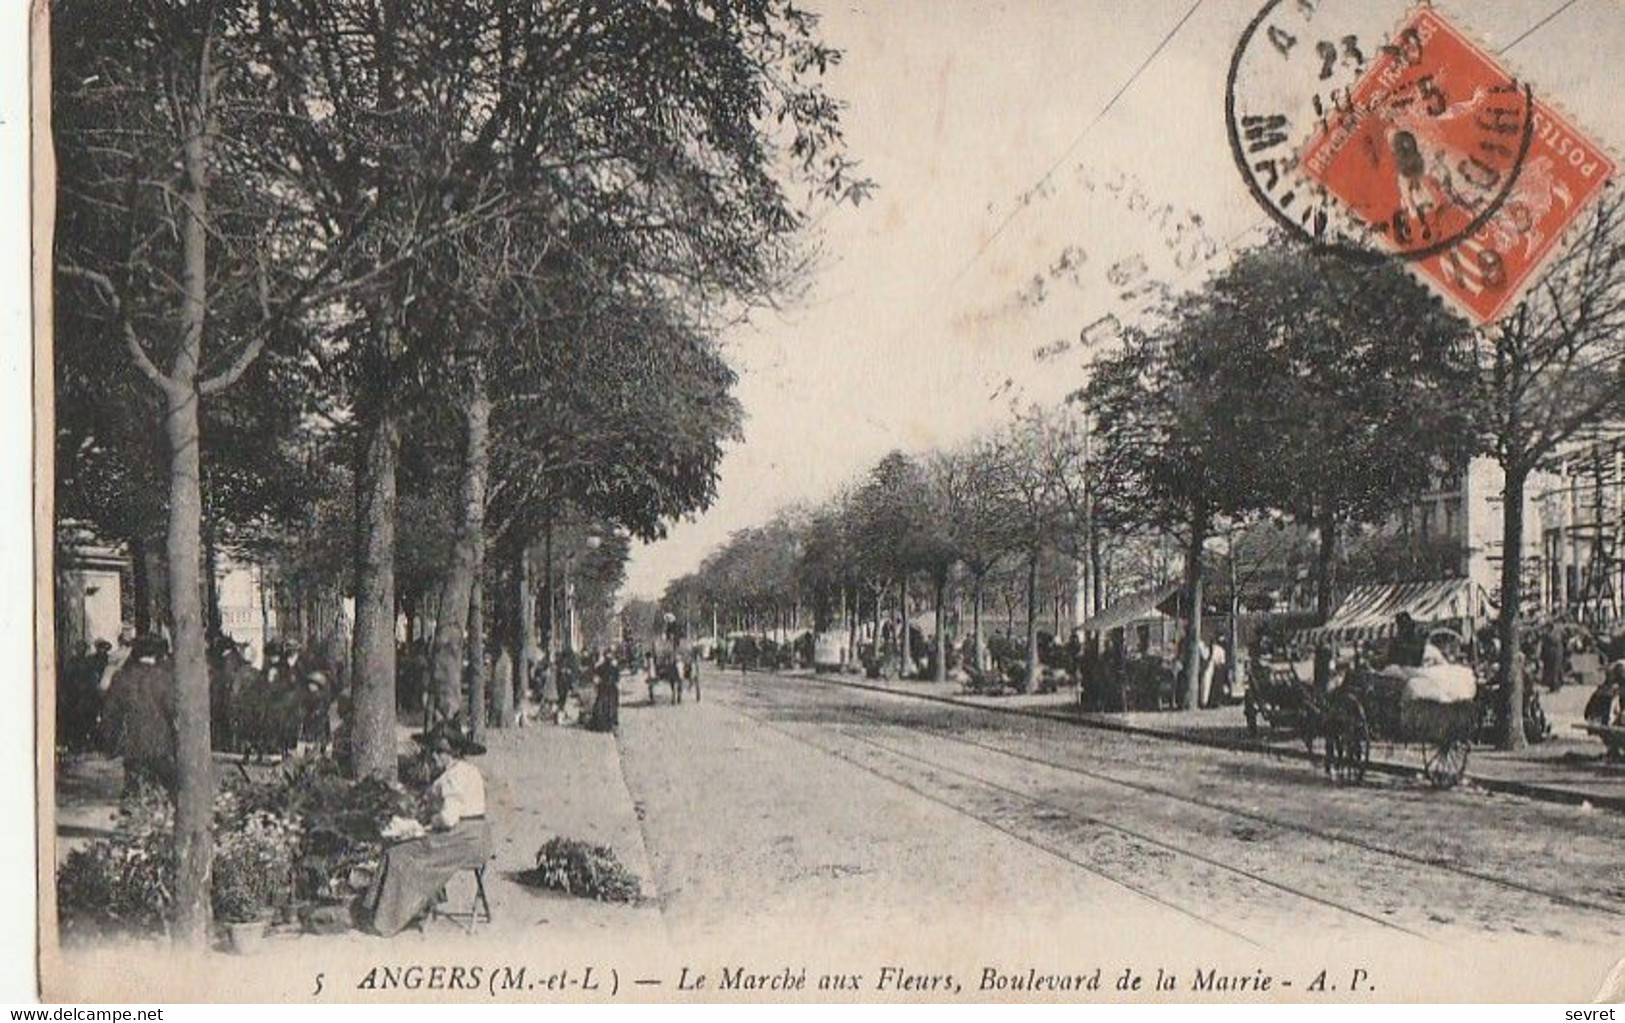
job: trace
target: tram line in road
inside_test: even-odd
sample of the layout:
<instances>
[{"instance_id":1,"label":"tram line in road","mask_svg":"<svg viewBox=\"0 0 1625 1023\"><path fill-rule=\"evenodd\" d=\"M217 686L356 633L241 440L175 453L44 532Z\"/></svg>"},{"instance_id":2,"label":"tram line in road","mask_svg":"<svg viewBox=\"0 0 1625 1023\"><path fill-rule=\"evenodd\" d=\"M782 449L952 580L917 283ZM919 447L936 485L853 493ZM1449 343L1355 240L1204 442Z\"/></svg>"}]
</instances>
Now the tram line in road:
<instances>
[{"instance_id":1,"label":"tram line in road","mask_svg":"<svg viewBox=\"0 0 1625 1023\"><path fill-rule=\"evenodd\" d=\"M1611 906L1534 886L1495 874L1407 852L1357 837L1330 832L1293 821L1180 793L1171 789L1118 777L1072 764L1054 762L1018 751L960 736L929 726L904 726L913 731L956 744L994 753L1030 764L1163 798L1171 799L1187 805L1289 831L1330 843L1349 846L1360 850L1526 895L1548 900L1568 907L1625 919L1625 908Z\"/></svg>"},{"instance_id":2,"label":"tram line in road","mask_svg":"<svg viewBox=\"0 0 1625 1023\"><path fill-rule=\"evenodd\" d=\"M897 721L859 706L849 709L856 716L1035 765L1219 813L1375 854L1530 896L1545 899L1561 905L1625 920L1625 906L1606 904L1553 891L1500 875L1416 854L1356 836L1329 831L1283 818L1194 796L1165 787L1128 779L1075 764L1050 760L1001 745L979 741L932 725ZM799 680L833 688L849 688L839 682L813 677ZM971 714L981 709L971 704L953 705ZM909 693L894 693L900 699L909 699Z\"/></svg>"},{"instance_id":3,"label":"tram line in road","mask_svg":"<svg viewBox=\"0 0 1625 1023\"><path fill-rule=\"evenodd\" d=\"M1290 899L1296 899L1388 929L1427 938L1403 925L1346 904L1107 819L1095 811L1059 803L1057 795L1039 796L1018 790L975 770L966 770L877 739L874 733L881 729L915 734L1071 777L1085 779L1154 799L1171 800L1181 806L1272 828L1377 857L1448 874L1458 880L1488 886L1619 920L1625 918L1622 908L1550 890L1492 873L1393 848L1364 838L1331 832L1298 822L1066 762L1060 762L958 734L934 725L896 718L868 707L845 705L838 710L853 719L850 726L830 723L829 730L870 750L926 770L948 774L1030 807L1039 819L1065 819L1120 835L1122 839L1200 864L1205 868ZM1168 901L1123 878L1109 875L1096 863L1079 862L1078 856L1018 833L1009 825L983 819L997 814L978 813L955 804L849 754L806 739L742 709L730 706L733 711L797 741L838 757L932 801L996 827L1007 834L1167 906ZM842 688L838 682L811 679L825 687ZM1178 911L1214 923L1181 906ZM973 714L978 708L966 706L960 709ZM745 693L764 693L747 687ZM862 735L851 726L869 731ZM905 701L909 694L894 694Z\"/></svg>"},{"instance_id":4,"label":"tram line in road","mask_svg":"<svg viewBox=\"0 0 1625 1023\"><path fill-rule=\"evenodd\" d=\"M996 831L1009 838L1040 851L1161 907L1258 948L1264 947L1260 942L1224 923L1166 899L1144 887L1099 868L1050 843L1036 840L989 815L975 813L933 792L875 768L845 752L811 740L773 723L760 715L745 711L728 703L728 710L778 735L821 754L839 759L865 773L903 789L911 794Z\"/></svg>"},{"instance_id":5,"label":"tram line in road","mask_svg":"<svg viewBox=\"0 0 1625 1023\"><path fill-rule=\"evenodd\" d=\"M1135 842L1161 849L1266 888L1414 937L1426 939L1425 935L1390 921L1239 867L1103 818L1096 814L1064 805L1054 800L1032 796L983 776L926 758L844 728L836 728L838 733L900 758L917 763L925 767L957 776L1037 807L1065 815L1077 821L1117 833Z\"/></svg>"}]
</instances>

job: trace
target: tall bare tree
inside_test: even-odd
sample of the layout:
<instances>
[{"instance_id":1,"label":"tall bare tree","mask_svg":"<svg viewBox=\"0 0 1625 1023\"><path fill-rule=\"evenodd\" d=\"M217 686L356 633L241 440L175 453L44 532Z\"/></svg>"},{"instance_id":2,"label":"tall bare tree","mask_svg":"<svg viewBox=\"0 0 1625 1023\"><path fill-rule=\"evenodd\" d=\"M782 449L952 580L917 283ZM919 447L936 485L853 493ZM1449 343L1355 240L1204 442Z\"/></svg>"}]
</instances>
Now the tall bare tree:
<instances>
[{"instance_id":1,"label":"tall bare tree","mask_svg":"<svg viewBox=\"0 0 1625 1023\"><path fill-rule=\"evenodd\" d=\"M1500 649L1498 677L1504 700L1502 747L1516 750L1525 744L1523 713L1524 679L1520 664L1520 617L1523 599L1524 506L1530 474L1562 453L1565 446L1602 421L1625 418L1625 197L1609 188L1586 219L1581 230L1512 312L1479 335L1477 377L1485 450L1504 471L1502 553L1498 630Z\"/></svg>"}]
</instances>

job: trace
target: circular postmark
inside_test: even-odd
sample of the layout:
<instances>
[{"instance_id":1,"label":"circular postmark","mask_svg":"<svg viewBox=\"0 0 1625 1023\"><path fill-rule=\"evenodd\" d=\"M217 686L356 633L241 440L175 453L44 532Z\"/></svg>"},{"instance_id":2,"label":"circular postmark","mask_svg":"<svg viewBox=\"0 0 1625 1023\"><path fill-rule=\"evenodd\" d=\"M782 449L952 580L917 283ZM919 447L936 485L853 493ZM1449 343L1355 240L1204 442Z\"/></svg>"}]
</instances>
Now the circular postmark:
<instances>
[{"instance_id":1,"label":"circular postmark","mask_svg":"<svg viewBox=\"0 0 1625 1023\"><path fill-rule=\"evenodd\" d=\"M1226 129L1233 158L1251 195L1281 228L1311 243L1366 260L1389 255L1421 261L1453 249L1491 222L1513 191L1535 135L1533 94L1429 6L1412 10L1392 32L1373 29L1373 18L1383 15L1365 0L1268 0L1247 25L1232 55L1225 94Z\"/></svg>"}]
</instances>

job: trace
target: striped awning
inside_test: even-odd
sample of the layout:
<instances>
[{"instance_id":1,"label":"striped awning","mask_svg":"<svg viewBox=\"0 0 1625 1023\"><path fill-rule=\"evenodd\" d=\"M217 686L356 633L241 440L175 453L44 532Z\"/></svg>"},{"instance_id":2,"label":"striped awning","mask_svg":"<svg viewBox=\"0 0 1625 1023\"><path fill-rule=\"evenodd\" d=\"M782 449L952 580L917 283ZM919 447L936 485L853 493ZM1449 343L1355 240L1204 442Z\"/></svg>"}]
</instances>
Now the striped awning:
<instances>
[{"instance_id":1,"label":"striped awning","mask_svg":"<svg viewBox=\"0 0 1625 1023\"><path fill-rule=\"evenodd\" d=\"M1168 616L1168 609L1163 606L1178 594L1181 585L1172 583L1154 590L1142 591L1124 598L1105 609L1098 615L1086 619L1082 625L1083 631L1095 633L1109 632L1137 621Z\"/></svg>"},{"instance_id":2,"label":"striped awning","mask_svg":"<svg viewBox=\"0 0 1625 1023\"><path fill-rule=\"evenodd\" d=\"M1388 636L1392 633L1396 616L1405 612L1421 627L1458 624L1476 619L1485 613L1485 599L1481 589L1467 579L1360 586L1350 591L1325 625L1300 633L1299 640L1306 642L1351 642Z\"/></svg>"}]
</instances>

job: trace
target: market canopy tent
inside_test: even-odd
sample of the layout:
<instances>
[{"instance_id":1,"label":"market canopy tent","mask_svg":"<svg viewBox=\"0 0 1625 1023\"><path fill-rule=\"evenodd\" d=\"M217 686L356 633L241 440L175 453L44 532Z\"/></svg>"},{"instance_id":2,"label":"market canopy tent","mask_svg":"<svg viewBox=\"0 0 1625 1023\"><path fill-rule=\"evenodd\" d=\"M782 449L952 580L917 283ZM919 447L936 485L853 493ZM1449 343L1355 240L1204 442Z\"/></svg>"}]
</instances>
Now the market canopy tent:
<instances>
[{"instance_id":1,"label":"market canopy tent","mask_svg":"<svg viewBox=\"0 0 1625 1023\"><path fill-rule=\"evenodd\" d=\"M1180 587L1177 582L1156 589L1140 592L1126 597L1083 622L1082 629L1090 633L1105 633L1143 620L1169 616L1174 612Z\"/></svg>"},{"instance_id":2,"label":"market canopy tent","mask_svg":"<svg viewBox=\"0 0 1625 1023\"><path fill-rule=\"evenodd\" d=\"M1393 633L1395 616L1405 612L1420 626L1457 624L1477 619L1485 613L1487 603L1481 588L1466 578L1448 580L1359 586L1350 591L1324 626L1300 633L1300 640L1310 642L1349 642L1384 637Z\"/></svg>"}]
</instances>

